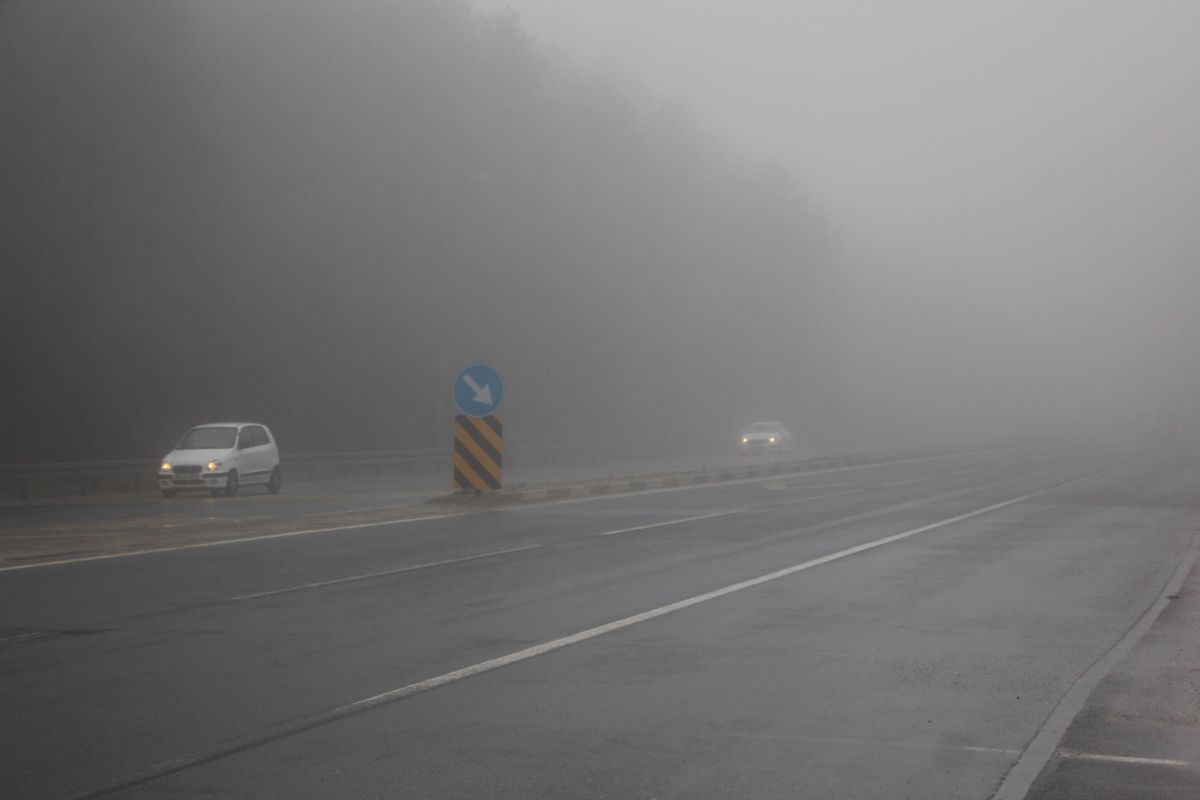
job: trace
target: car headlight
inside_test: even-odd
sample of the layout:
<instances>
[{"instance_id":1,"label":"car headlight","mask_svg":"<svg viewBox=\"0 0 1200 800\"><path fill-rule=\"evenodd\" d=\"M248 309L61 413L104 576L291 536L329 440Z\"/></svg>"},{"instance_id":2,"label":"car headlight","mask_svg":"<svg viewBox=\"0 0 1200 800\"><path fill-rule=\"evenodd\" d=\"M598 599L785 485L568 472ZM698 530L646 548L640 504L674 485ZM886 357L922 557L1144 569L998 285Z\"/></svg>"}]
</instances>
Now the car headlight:
<instances>
[{"instance_id":1,"label":"car headlight","mask_svg":"<svg viewBox=\"0 0 1200 800\"><path fill-rule=\"evenodd\" d=\"M740 441L744 444L748 444L749 442L749 438L745 436L743 436Z\"/></svg>"},{"instance_id":2,"label":"car headlight","mask_svg":"<svg viewBox=\"0 0 1200 800\"><path fill-rule=\"evenodd\" d=\"M768 442L772 444L776 443L776 437L772 436L768 438Z\"/></svg>"},{"instance_id":3,"label":"car headlight","mask_svg":"<svg viewBox=\"0 0 1200 800\"><path fill-rule=\"evenodd\" d=\"M160 471L168 472L172 470L172 466L169 462L163 461L160 467Z\"/></svg>"},{"instance_id":4,"label":"car headlight","mask_svg":"<svg viewBox=\"0 0 1200 800\"><path fill-rule=\"evenodd\" d=\"M214 460L207 463L207 471L214 472L220 469L221 465L221 462Z\"/></svg>"}]
</instances>

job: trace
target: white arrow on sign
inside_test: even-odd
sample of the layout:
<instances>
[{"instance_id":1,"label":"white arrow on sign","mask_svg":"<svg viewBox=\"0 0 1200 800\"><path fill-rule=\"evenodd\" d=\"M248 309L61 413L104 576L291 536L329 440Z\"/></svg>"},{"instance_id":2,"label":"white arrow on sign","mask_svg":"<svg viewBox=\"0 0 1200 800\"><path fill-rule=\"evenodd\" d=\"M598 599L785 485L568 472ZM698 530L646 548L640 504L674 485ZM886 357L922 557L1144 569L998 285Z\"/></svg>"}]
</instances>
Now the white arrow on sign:
<instances>
[{"instance_id":1,"label":"white arrow on sign","mask_svg":"<svg viewBox=\"0 0 1200 800\"><path fill-rule=\"evenodd\" d=\"M463 380L475 394L473 399L477 402L487 405L492 405L493 403L489 384L482 387L468 374L463 374Z\"/></svg>"}]
</instances>

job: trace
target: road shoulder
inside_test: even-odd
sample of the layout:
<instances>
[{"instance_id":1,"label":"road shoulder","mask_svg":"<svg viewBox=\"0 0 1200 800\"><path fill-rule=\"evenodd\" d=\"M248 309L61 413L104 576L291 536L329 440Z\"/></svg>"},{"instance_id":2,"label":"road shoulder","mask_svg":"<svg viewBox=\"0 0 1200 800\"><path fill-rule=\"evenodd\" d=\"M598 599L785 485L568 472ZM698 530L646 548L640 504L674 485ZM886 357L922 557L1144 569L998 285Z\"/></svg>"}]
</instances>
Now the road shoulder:
<instances>
[{"instance_id":1,"label":"road shoulder","mask_svg":"<svg viewBox=\"0 0 1200 800\"><path fill-rule=\"evenodd\" d=\"M1056 751L1027 794L1030 800L1130 800L1152 797L1161 800L1194 800L1200 796L1200 566L1194 566L1185 581L1139 644L1103 679L1065 733Z\"/></svg>"}]
</instances>

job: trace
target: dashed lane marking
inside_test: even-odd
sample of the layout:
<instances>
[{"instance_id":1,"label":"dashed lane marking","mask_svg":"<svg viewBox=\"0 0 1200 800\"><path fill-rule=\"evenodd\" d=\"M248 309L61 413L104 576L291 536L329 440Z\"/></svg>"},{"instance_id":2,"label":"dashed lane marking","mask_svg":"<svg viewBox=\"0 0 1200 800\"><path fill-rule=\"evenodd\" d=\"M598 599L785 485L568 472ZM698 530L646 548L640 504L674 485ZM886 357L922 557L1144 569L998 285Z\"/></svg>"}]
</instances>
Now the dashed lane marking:
<instances>
[{"instance_id":1,"label":"dashed lane marking","mask_svg":"<svg viewBox=\"0 0 1200 800\"><path fill-rule=\"evenodd\" d=\"M316 582L309 583L228 598L219 602L231 603L263 598L370 579L481 559L540 548L542 544L533 544L524 546L419 564Z\"/></svg>"},{"instance_id":2,"label":"dashed lane marking","mask_svg":"<svg viewBox=\"0 0 1200 800\"><path fill-rule=\"evenodd\" d=\"M794 499L773 504L766 508L794 505L825 499L862 493L868 490L866 488L860 487L851 490Z\"/></svg>"},{"instance_id":3,"label":"dashed lane marking","mask_svg":"<svg viewBox=\"0 0 1200 800\"><path fill-rule=\"evenodd\" d=\"M728 511L718 512L684 518L663 521L632 527L595 533L594 536L610 536L682 524L695 521L717 518L742 513L746 509L736 509Z\"/></svg>"},{"instance_id":4,"label":"dashed lane marking","mask_svg":"<svg viewBox=\"0 0 1200 800\"><path fill-rule=\"evenodd\" d=\"M465 515L469 511L343 526L339 526L220 540L184 545L148 549L4 566L0 566L0 572L31 569L145 555L235 544L310 534L327 533L440 519ZM576 497L537 503L541 507L582 503L598 503L632 496L694 491L729 486L778 480L779 476L767 476L708 483L621 492L599 496ZM961 458L977 454L970 452L904 458L887 461L802 471L806 476L880 468L902 464ZM488 509L495 511L513 511L526 506L511 506L504 508Z\"/></svg>"},{"instance_id":5,"label":"dashed lane marking","mask_svg":"<svg viewBox=\"0 0 1200 800\"><path fill-rule=\"evenodd\" d=\"M730 595L865 552L1047 495L1064 488L1141 463L1136 461L1097 471L1030 493L842 550L633 615L420 681L383 692L311 715L303 721L233 743L222 749L166 761L147 767L138 774L76 796L76 800L102 797L206 764L388 704L472 677L534 658Z\"/></svg>"}]
</instances>

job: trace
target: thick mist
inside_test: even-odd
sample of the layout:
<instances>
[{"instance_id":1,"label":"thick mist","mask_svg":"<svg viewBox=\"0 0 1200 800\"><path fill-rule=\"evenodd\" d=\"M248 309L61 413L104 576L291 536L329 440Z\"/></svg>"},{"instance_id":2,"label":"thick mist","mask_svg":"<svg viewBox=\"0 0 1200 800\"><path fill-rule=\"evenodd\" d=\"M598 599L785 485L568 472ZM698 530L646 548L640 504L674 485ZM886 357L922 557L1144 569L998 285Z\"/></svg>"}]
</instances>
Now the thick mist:
<instances>
[{"instance_id":1,"label":"thick mist","mask_svg":"<svg viewBox=\"0 0 1200 800\"><path fill-rule=\"evenodd\" d=\"M507 377L506 427L511 445L665 441L727 442L753 419L781 419L805 448L851 447L1057 435L1111 436L1154 431L1160 419L1189 419L1200 393L1196 315L1200 141L1200 13L1188 4L1066 3L671 3L417 0L321 2L11 0L0 5L0 191L4 376L0 462L156 455L189 425L229 418L267 422L290 452L446 447L454 373L470 361L490 361Z\"/></svg>"},{"instance_id":2,"label":"thick mist","mask_svg":"<svg viewBox=\"0 0 1200 800\"><path fill-rule=\"evenodd\" d=\"M749 417L786 418L820 445L837 438L822 418L838 402L824 369L835 307L828 300L841 252L828 225L780 168L730 154L673 107L536 48L514 16L473 16L465 3L429 0L388 3L117 2L97 4L31 1L0 5L6 135L0 143L5 206L3 339L5 346L3 462L158 454L186 428L203 421L253 419L269 423L288 452L448 447L452 381L459 368L475 360L493 363L507 378L506 428L511 445L671 441L730 442Z\"/></svg>"},{"instance_id":3,"label":"thick mist","mask_svg":"<svg viewBox=\"0 0 1200 800\"><path fill-rule=\"evenodd\" d=\"M1200 150L1200 106L1200 9L1193 3L1057 2L752 2L731 4L683 2L476 0L477 8L511 5L540 40L690 107L700 124L738 152L777 159L831 218L848 259L838 273L838 309L844 313L837 394L854 410L855 430L886 430L896 423L908 430L1104 434L1153 431L1163 418L1194 418L1199 396L1200 324L1193 309L1200 285Z\"/></svg>"}]
</instances>

